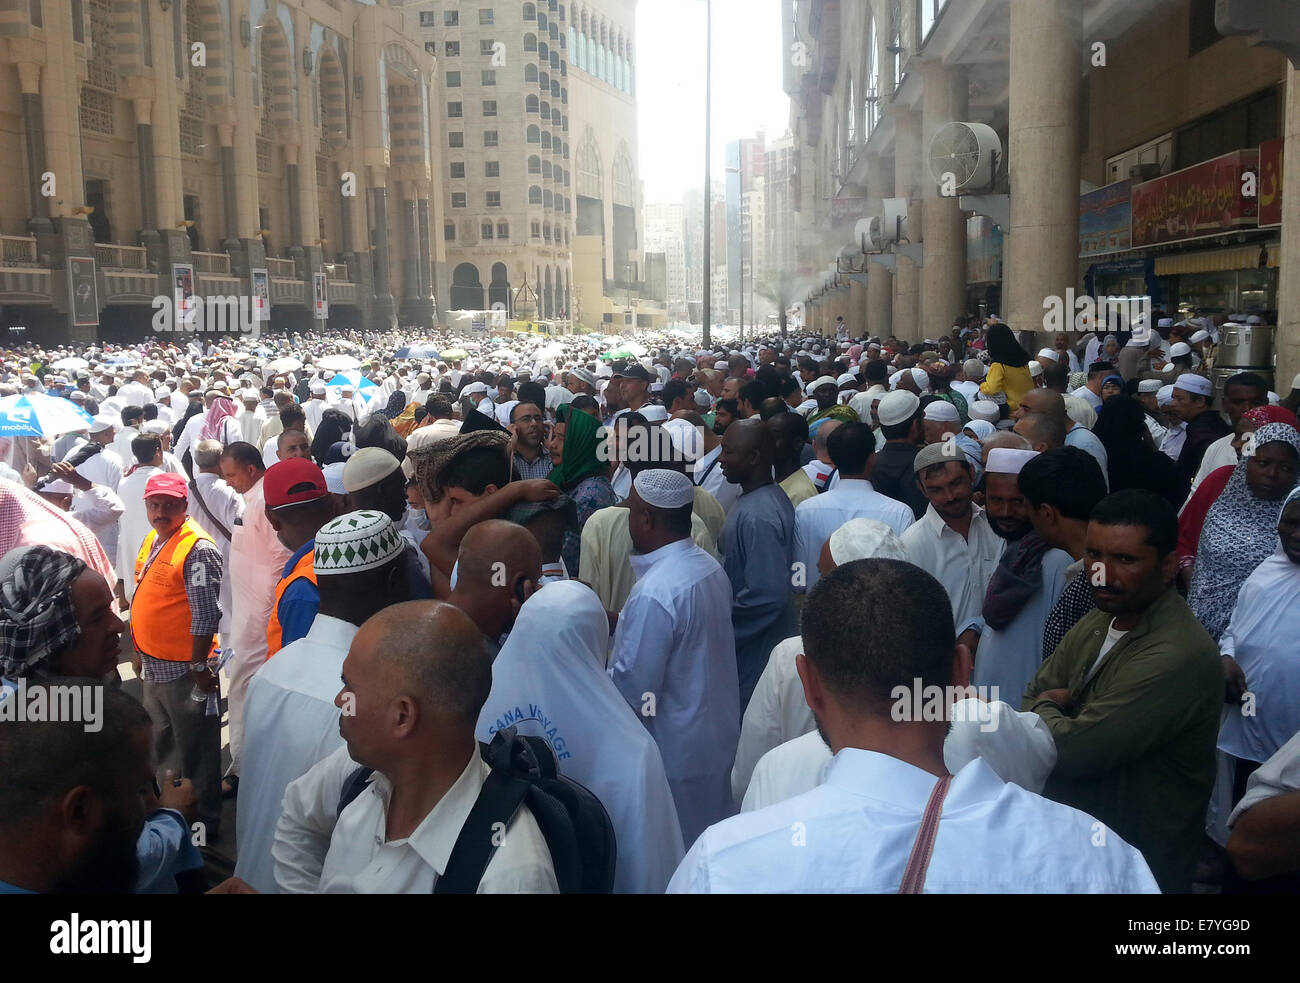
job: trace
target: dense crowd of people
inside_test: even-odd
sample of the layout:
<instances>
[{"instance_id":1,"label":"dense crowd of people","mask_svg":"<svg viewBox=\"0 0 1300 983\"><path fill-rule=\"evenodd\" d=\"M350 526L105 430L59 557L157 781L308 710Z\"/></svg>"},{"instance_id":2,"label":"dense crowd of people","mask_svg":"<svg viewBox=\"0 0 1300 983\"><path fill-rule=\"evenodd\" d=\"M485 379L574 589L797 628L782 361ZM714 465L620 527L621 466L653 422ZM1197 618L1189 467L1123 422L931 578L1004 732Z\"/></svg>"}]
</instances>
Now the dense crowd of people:
<instances>
[{"instance_id":1,"label":"dense crowd of people","mask_svg":"<svg viewBox=\"0 0 1300 983\"><path fill-rule=\"evenodd\" d=\"M248 350L201 335L123 345L17 346L0 364L0 892L254 893L1158 892L1293 890L1300 885L1300 376L1281 396L1257 373L1215 371L1222 317L1158 321L1150 330L1058 336L1035 354L998 318L960 320L949 335L916 343L836 332L705 346L687 336L261 335ZM202 847L223 843L236 876L209 884ZM99 716L50 713L75 688ZM221 823L233 797L235 830Z\"/></svg>"}]
</instances>

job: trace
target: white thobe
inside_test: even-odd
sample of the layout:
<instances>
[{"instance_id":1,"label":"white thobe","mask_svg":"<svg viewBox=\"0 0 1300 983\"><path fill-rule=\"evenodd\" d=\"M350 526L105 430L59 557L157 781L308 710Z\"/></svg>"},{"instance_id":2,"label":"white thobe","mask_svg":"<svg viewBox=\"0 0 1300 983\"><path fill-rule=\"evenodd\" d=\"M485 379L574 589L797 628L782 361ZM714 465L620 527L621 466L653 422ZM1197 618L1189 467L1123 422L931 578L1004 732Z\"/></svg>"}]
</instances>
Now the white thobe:
<instances>
[{"instance_id":1,"label":"white thobe","mask_svg":"<svg viewBox=\"0 0 1300 983\"><path fill-rule=\"evenodd\" d=\"M728 514L742 493L741 485L727 481L718 460L721 452L720 442L714 449L701 457L694 463L693 480L696 485L711 493L722 507Z\"/></svg>"},{"instance_id":2,"label":"white thobe","mask_svg":"<svg viewBox=\"0 0 1300 983\"><path fill-rule=\"evenodd\" d=\"M797 635L781 642L773 648L745 711L731 776L731 786L734 800L739 802L744 798L757 762L769 751L815 729L815 719L806 701L796 666L796 657L803 652L802 637Z\"/></svg>"},{"instance_id":3,"label":"white thobe","mask_svg":"<svg viewBox=\"0 0 1300 983\"><path fill-rule=\"evenodd\" d=\"M241 440L249 443L256 444L260 436L261 430L267 419L265 412L258 406L254 411L242 410L237 414L236 419L241 429Z\"/></svg>"},{"instance_id":4,"label":"white thobe","mask_svg":"<svg viewBox=\"0 0 1300 983\"><path fill-rule=\"evenodd\" d=\"M324 400L318 397L314 397L301 404L306 420L308 430L313 433L318 429L325 410L327 406Z\"/></svg>"},{"instance_id":5,"label":"white thobe","mask_svg":"<svg viewBox=\"0 0 1300 983\"><path fill-rule=\"evenodd\" d=\"M988 582L1001 556L1003 543L989 524L981 507L972 504L972 517L966 539L951 529L930 504L923 516L912 525L901 537L914 563L932 575L947 591L951 603L955 623L958 628L980 617Z\"/></svg>"},{"instance_id":6,"label":"white thobe","mask_svg":"<svg viewBox=\"0 0 1300 983\"><path fill-rule=\"evenodd\" d=\"M124 471L123 460L109 445L76 467L76 472L94 484L104 486L116 492ZM81 446L80 444L73 452Z\"/></svg>"},{"instance_id":7,"label":"white thobe","mask_svg":"<svg viewBox=\"0 0 1300 983\"><path fill-rule=\"evenodd\" d=\"M132 381L119 388L116 397L123 406L131 406L142 407L154 401L153 390L138 382Z\"/></svg>"},{"instance_id":8,"label":"white thobe","mask_svg":"<svg viewBox=\"0 0 1300 983\"><path fill-rule=\"evenodd\" d=\"M395 841L386 838L386 815L393 788L387 777L376 771L358 797L338 814L338 802L348 780L357 767L343 746L287 787L272 849L277 884L282 893L430 894L447 867L451 851L490 770L476 749L460 776L409 836ZM557 893L558 887L546 842L526 804L515 814L485 870L477 894Z\"/></svg>"},{"instance_id":9,"label":"white thobe","mask_svg":"<svg viewBox=\"0 0 1300 983\"><path fill-rule=\"evenodd\" d=\"M633 548L629 526L630 509L622 506L610 506L593 512L582 528L578 579L592 587L607 610L617 613L622 610L635 584L635 576L630 560ZM717 549L716 538L698 514L692 513L692 540L715 559L720 559Z\"/></svg>"},{"instance_id":10,"label":"white thobe","mask_svg":"<svg viewBox=\"0 0 1300 983\"><path fill-rule=\"evenodd\" d=\"M1235 467L1239 462L1240 458L1236 450L1232 445L1235 438L1235 433L1230 433L1216 440L1207 447L1200 466L1192 482L1191 491L1194 492L1201 482L1216 469L1227 466Z\"/></svg>"},{"instance_id":11,"label":"white thobe","mask_svg":"<svg viewBox=\"0 0 1300 983\"><path fill-rule=\"evenodd\" d=\"M986 625L981 633L971 679L972 685L989 688L988 698L1017 704L1046 657L1052 653L1043 651L1043 632L1045 623L1070 579L1066 571L1074 563L1069 554L1059 549L1050 549L1042 555L1040 587L1010 623L1000 630ZM965 626L957 625L958 632Z\"/></svg>"},{"instance_id":12,"label":"white thobe","mask_svg":"<svg viewBox=\"0 0 1300 983\"><path fill-rule=\"evenodd\" d=\"M847 747L830 762L824 783L803 794L753 812L745 812L710 828L692 847L669 885L669 893L897 893L936 776L889 755ZM1100 831L1093 817L1002 780L985 761L975 759L954 776L943 807L924 884L926 893L968 893L974 889L991 893L1158 893L1156 882L1140 853L1108 828Z\"/></svg>"},{"instance_id":13,"label":"white thobe","mask_svg":"<svg viewBox=\"0 0 1300 983\"><path fill-rule=\"evenodd\" d=\"M237 576L231 565L231 538L220 530L209 518L205 505L215 519L233 536L236 521L243 515L244 499L218 475L199 471L194 480L203 502L191 501L190 514L201 527L210 534L222 552L223 568L227 573L222 579L219 601L222 614L220 633L227 648L234 650L230 638L233 613L233 583Z\"/></svg>"},{"instance_id":14,"label":"white thobe","mask_svg":"<svg viewBox=\"0 0 1300 983\"><path fill-rule=\"evenodd\" d=\"M131 446L133 439L140 435L138 429L133 427L124 427L118 429L109 447L128 468L137 462Z\"/></svg>"},{"instance_id":15,"label":"white thobe","mask_svg":"<svg viewBox=\"0 0 1300 983\"><path fill-rule=\"evenodd\" d=\"M690 842L707 826L733 812L729 779L739 733L739 679L731 621L732 593L730 580L717 561L691 542L682 539L645 555L630 557L638 579L617 623L610 673L615 684L659 745L685 841Z\"/></svg>"},{"instance_id":16,"label":"white thobe","mask_svg":"<svg viewBox=\"0 0 1300 983\"><path fill-rule=\"evenodd\" d=\"M120 481L117 494L123 503L124 510L119 523L118 546L116 568L117 575L123 581L125 595L129 601L133 595L135 584L134 564L145 538L153 528L148 519L144 498L144 490L149 477L162 472L160 468L152 466L140 466Z\"/></svg>"},{"instance_id":17,"label":"white thobe","mask_svg":"<svg viewBox=\"0 0 1300 983\"><path fill-rule=\"evenodd\" d=\"M1230 830L1243 813L1258 803L1275 796L1300 790L1300 733L1298 733L1249 776L1245 794L1232 811L1226 827Z\"/></svg>"},{"instance_id":18,"label":"white thobe","mask_svg":"<svg viewBox=\"0 0 1300 983\"><path fill-rule=\"evenodd\" d=\"M277 892L271 849L286 787L344 744L339 728L339 710L333 702L339 691L342 666L359 626L318 612L305 636L286 645L262 666L250 683L245 708L245 737L237 812L238 859L235 874L262 893Z\"/></svg>"},{"instance_id":19,"label":"white thobe","mask_svg":"<svg viewBox=\"0 0 1300 983\"><path fill-rule=\"evenodd\" d=\"M76 491L73 496L70 514L84 524L97 538L110 560L115 559L118 553L119 521L125 510L120 498L110 487L94 483L90 489ZM117 572L119 579L122 575L119 568Z\"/></svg>"},{"instance_id":20,"label":"white thobe","mask_svg":"<svg viewBox=\"0 0 1300 983\"><path fill-rule=\"evenodd\" d=\"M903 503L875 491L870 482L862 479L842 479L836 487L800 503L795 510L794 560L803 563L804 587L796 586L796 591L812 590L820 575L818 567L822 547L828 538L845 523L857 518L873 519L884 523L900 536L915 521L911 508Z\"/></svg>"},{"instance_id":21,"label":"white thobe","mask_svg":"<svg viewBox=\"0 0 1300 983\"><path fill-rule=\"evenodd\" d=\"M231 774L237 774L243 734L243 710L249 679L267 659L268 649L266 635L276 586L291 554L281 543L265 515L262 478L243 497L245 505L243 513L232 530L231 568L234 572L232 590L232 623L231 645L235 653L225 668L230 678L229 699L229 733L232 759Z\"/></svg>"}]
</instances>

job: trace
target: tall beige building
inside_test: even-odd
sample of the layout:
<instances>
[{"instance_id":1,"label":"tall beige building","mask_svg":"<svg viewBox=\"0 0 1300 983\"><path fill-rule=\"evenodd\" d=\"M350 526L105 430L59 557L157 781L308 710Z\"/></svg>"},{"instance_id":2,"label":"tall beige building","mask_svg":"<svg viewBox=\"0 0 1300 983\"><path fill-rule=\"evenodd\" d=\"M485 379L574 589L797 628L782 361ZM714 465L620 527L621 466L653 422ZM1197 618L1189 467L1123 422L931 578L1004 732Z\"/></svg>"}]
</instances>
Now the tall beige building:
<instances>
[{"instance_id":1,"label":"tall beige building","mask_svg":"<svg viewBox=\"0 0 1300 983\"><path fill-rule=\"evenodd\" d=\"M444 217L442 236L451 275L448 309L508 309L515 317L577 321L590 329L616 325L641 312L642 257L636 136L634 0L610 0L584 4L442 0L410 0L405 7L419 43L440 59L441 83L436 109L442 127ZM629 289L635 301L629 310L626 301Z\"/></svg>"},{"instance_id":2,"label":"tall beige building","mask_svg":"<svg viewBox=\"0 0 1300 983\"><path fill-rule=\"evenodd\" d=\"M256 282L266 286L272 328L310 328L327 301L330 326L384 327L397 323L431 325L445 276L442 228L441 155L432 108L436 60L408 36L400 9L349 0L143 0L139 4L96 0L2 0L0 128L14 152L15 179L0 186L0 305L7 334L42 339L140 336L151 328L152 298L173 295L179 284L198 297L250 296ZM314 293L319 273L325 277L324 297Z\"/></svg>"},{"instance_id":3,"label":"tall beige building","mask_svg":"<svg viewBox=\"0 0 1300 983\"><path fill-rule=\"evenodd\" d=\"M646 252L661 252L665 255L666 273L666 295L669 317L685 321L687 314L686 232L686 219L682 203L647 203L643 208Z\"/></svg>"}]
</instances>

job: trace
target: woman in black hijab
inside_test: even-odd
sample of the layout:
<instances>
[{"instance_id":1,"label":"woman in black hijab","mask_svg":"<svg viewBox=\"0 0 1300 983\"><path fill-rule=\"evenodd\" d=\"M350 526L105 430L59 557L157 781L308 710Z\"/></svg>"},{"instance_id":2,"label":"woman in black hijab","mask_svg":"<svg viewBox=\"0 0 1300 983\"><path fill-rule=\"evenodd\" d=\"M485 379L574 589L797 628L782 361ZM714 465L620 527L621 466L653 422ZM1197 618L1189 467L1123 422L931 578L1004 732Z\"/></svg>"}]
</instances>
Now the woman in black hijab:
<instances>
[{"instance_id":1,"label":"woman in black hijab","mask_svg":"<svg viewBox=\"0 0 1300 983\"><path fill-rule=\"evenodd\" d=\"M327 453L334 444L342 441L345 434L352 430L352 421L340 410L330 408L323 411L320 423L317 427L312 441L311 450L312 456L320 466L325 466Z\"/></svg>"},{"instance_id":2,"label":"woman in black hijab","mask_svg":"<svg viewBox=\"0 0 1300 983\"><path fill-rule=\"evenodd\" d=\"M1148 490L1167 500L1176 509L1181 507L1188 494L1188 482L1179 472L1176 464L1171 458L1155 449L1145 422L1145 411L1137 399L1126 395L1114 395L1105 400L1092 430L1106 449L1110 493L1131 488Z\"/></svg>"},{"instance_id":3,"label":"woman in black hijab","mask_svg":"<svg viewBox=\"0 0 1300 983\"><path fill-rule=\"evenodd\" d=\"M1028 367L1029 357L1005 323L997 322L989 327L986 341L990 367L980 387L981 394L1002 406L1002 417L1006 418L1018 408L1022 396L1035 386Z\"/></svg>"}]
</instances>

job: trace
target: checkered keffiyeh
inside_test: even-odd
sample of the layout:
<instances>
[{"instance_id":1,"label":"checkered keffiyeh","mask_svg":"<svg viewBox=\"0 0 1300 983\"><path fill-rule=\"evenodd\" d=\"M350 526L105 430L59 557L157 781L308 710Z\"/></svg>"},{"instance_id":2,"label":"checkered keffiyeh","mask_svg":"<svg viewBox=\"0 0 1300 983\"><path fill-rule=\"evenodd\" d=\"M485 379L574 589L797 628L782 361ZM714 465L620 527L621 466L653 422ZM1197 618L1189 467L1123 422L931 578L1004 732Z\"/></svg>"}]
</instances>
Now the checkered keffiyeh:
<instances>
[{"instance_id":1,"label":"checkered keffiyeh","mask_svg":"<svg viewBox=\"0 0 1300 983\"><path fill-rule=\"evenodd\" d=\"M53 654L74 643L80 634L70 590L72 584L87 568L86 562L76 557L42 545L28 548L10 575L0 585L0 675L15 679L29 676Z\"/></svg>"},{"instance_id":2,"label":"checkered keffiyeh","mask_svg":"<svg viewBox=\"0 0 1300 983\"><path fill-rule=\"evenodd\" d=\"M377 511L359 510L341 516L326 524L315 537L314 556L314 569L317 576L358 573L378 568L403 552L405 548L405 541L390 517Z\"/></svg>"}]
</instances>

